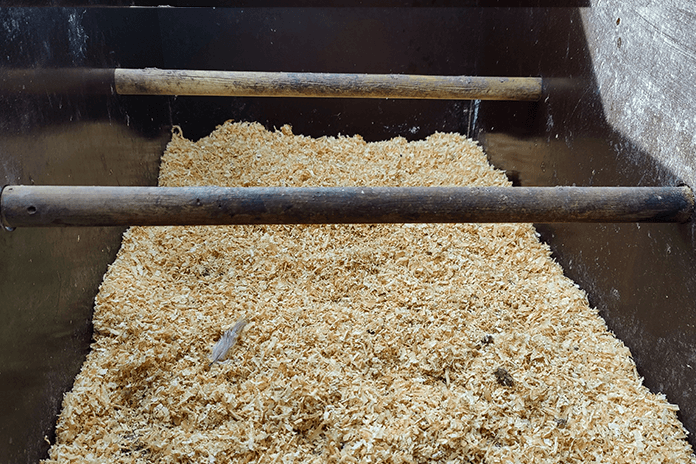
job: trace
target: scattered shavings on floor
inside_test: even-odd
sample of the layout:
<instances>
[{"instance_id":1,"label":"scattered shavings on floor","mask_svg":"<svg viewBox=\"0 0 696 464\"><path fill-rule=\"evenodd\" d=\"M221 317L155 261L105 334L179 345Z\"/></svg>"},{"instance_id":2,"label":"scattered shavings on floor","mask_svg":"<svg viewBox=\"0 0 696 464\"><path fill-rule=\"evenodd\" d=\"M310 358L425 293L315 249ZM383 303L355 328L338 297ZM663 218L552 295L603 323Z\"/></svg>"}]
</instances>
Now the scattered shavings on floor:
<instances>
[{"instance_id":1,"label":"scattered shavings on floor","mask_svg":"<svg viewBox=\"0 0 696 464\"><path fill-rule=\"evenodd\" d=\"M94 316L95 342L71 393L66 393L48 463L83 462L140 463L149 462L318 462L579 463L696 462L673 404L643 387L628 349L610 333L579 287L564 276L531 224L164 227L133 227L126 233L117 259L109 269L97 297ZM162 159L160 186L395 186L510 185L503 173L492 168L477 143L455 134L434 134L423 141L409 142L402 138L368 144L358 136L312 138L294 135L288 125L273 133L256 124L228 122L195 144L176 131ZM224 362L210 365L212 346L242 318L248 321Z\"/></svg>"}]
</instances>

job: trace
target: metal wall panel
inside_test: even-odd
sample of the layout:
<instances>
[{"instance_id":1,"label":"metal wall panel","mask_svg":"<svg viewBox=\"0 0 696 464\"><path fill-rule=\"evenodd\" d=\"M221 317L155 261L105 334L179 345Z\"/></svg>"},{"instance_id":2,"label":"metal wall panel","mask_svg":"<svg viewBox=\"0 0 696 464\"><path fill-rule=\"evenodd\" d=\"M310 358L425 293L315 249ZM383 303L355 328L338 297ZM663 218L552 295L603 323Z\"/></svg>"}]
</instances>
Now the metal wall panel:
<instances>
[{"instance_id":1,"label":"metal wall panel","mask_svg":"<svg viewBox=\"0 0 696 464\"><path fill-rule=\"evenodd\" d=\"M109 86L93 89L76 87L61 74L63 69L75 70L123 65L132 67L160 65L162 60L156 11L139 11L137 15L118 9L0 8L0 179L0 185L18 184L150 185L156 183L159 157L169 136L166 99L137 100L113 95ZM0 427L0 463L36 462L47 453L64 392L70 389L89 348L92 334L91 319L93 300L107 266L116 256L123 228L19 229L13 232L0 231ZM31 79L17 86L17 73L31 73L40 70L52 70L53 79Z\"/></svg>"}]
</instances>

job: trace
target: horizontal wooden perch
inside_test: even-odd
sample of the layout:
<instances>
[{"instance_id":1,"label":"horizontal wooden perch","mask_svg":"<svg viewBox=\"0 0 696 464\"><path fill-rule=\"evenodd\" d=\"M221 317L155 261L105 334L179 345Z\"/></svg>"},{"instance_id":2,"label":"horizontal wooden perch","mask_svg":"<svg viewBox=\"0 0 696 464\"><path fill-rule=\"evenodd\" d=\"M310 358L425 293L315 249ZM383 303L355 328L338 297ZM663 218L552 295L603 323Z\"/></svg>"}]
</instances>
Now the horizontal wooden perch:
<instances>
[{"instance_id":1,"label":"horizontal wooden perch","mask_svg":"<svg viewBox=\"0 0 696 464\"><path fill-rule=\"evenodd\" d=\"M685 222L691 219L694 208L694 195L688 187L319 187L297 188L257 187L235 188L209 187L98 187L76 186L6 186L0 196L0 216L5 227L169 225L291 224L390 223L548 222Z\"/></svg>"},{"instance_id":2,"label":"horizontal wooden perch","mask_svg":"<svg viewBox=\"0 0 696 464\"><path fill-rule=\"evenodd\" d=\"M261 72L179 70L146 69L114 69L114 80L117 93L125 95L235 96L282 97L363 98L477 100L503 100L534 101L541 99L542 89L541 78L527 77L430 76L426 75L333 74L319 73Z\"/></svg>"},{"instance_id":3,"label":"horizontal wooden perch","mask_svg":"<svg viewBox=\"0 0 696 464\"><path fill-rule=\"evenodd\" d=\"M430 99L461 100L465 99L535 101L540 99L542 94L542 79L537 77L501 77L356 74L218 71L142 69L76 68L0 69L0 93L29 93L33 94L60 93L82 93L110 94L115 90L118 94L131 95L231 96L354 98ZM552 79L544 83L556 88L563 79Z\"/></svg>"}]
</instances>

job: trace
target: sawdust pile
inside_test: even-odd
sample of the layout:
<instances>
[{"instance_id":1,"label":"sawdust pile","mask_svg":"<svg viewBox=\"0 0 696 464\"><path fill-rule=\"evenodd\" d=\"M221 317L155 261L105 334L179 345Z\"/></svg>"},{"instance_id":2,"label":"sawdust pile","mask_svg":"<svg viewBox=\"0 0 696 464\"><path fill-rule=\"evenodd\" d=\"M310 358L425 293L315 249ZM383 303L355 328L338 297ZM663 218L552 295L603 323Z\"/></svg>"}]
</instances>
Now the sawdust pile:
<instances>
[{"instance_id":1,"label":"sawdust pile","mask_svg":"<svg viewBox=\"0 0 696 464\"><path fill-rule=\"evenodd\" d=\"M677 407L643 387L627 348L610 333L579 287L565 277L530 225L425 225L166 227L133 227L126 233L117 259L106 275L94 307L95 342L71 393L66 394L49 462L415 462L488 463L519 462L696 462L675 414ZM162 160L160 185L283 186L346 186L509 185L504 174L491 168L479 146L458 134L434 134L425 141L365 143L359 136L315 139L293 135L288 125L272 133L257 124L227 123L195 144L176 132ZM212 345L242 317L249 321L225 362L209 365Z\"/></svg>"}]
</instances>

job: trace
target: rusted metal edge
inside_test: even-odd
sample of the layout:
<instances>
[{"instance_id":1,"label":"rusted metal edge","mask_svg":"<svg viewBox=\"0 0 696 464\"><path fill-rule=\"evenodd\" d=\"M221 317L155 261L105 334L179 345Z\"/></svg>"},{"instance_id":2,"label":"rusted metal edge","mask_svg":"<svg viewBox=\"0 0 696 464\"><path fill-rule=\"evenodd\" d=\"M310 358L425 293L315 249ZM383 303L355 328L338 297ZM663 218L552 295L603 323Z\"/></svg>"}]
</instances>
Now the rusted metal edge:
<instances>
[{"instance_id":1,"label":"rusted metal edge","mask_svg":"<svg viewBox=\"0 0 696 464\"><path fill-rule=\"evenodd\" d=\"M686 222L692 219L694 208L694 195L688 187L316 187L300 188L254 187L227 188L219 187L98 187L76 186L6 186L0 195L0 216L5 227L30 227L164 225L300 224L385 223L555 222Z\"/></svg>"},{"instance_id":2,"label":"rusted metal edge","mask_svg":"<svg viewBox=\"0 0 696 464\"><path fill-rule=\"evenodd\" d=\"M116 93L127 95L235 96L350 98L433 99L458 100L462 99L485 100L535 101L540 99L542 94L542 79L538 77L429 76L425 75L340 74L318 73L260 72L180 70L164 70L155 68L137 69L118 68L114 72Z\"/></svg>"}]
</instances>

